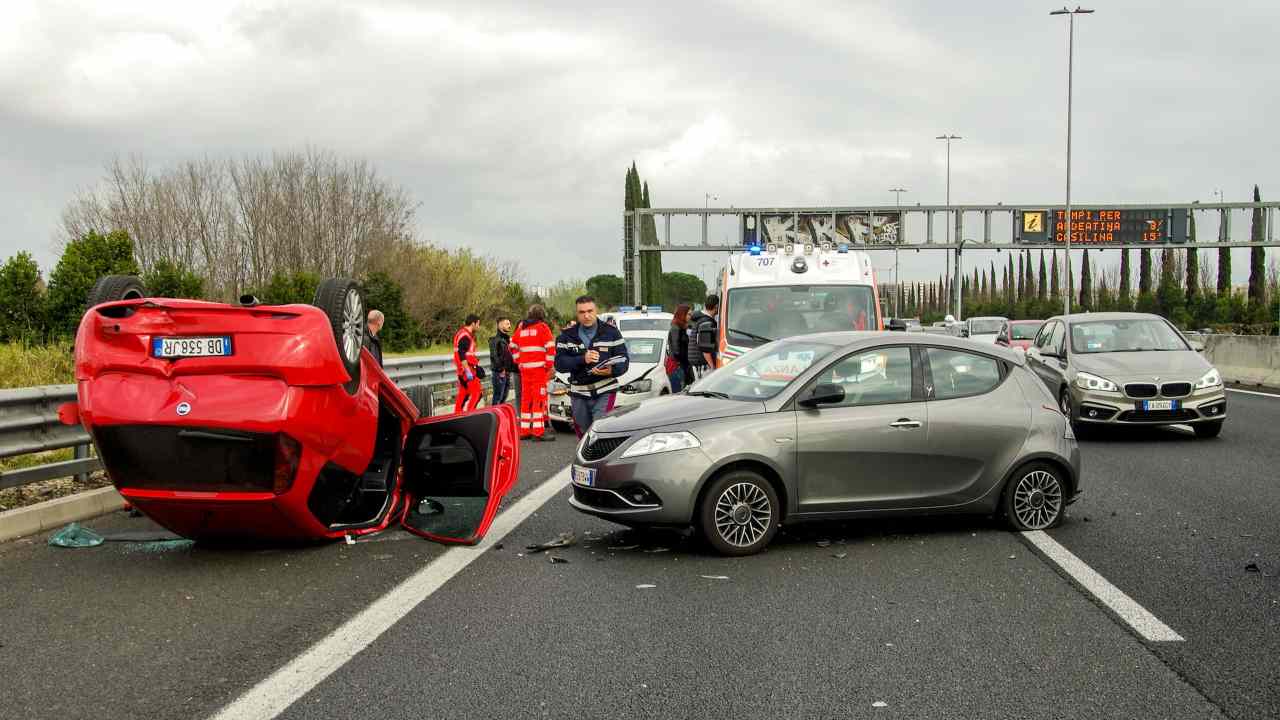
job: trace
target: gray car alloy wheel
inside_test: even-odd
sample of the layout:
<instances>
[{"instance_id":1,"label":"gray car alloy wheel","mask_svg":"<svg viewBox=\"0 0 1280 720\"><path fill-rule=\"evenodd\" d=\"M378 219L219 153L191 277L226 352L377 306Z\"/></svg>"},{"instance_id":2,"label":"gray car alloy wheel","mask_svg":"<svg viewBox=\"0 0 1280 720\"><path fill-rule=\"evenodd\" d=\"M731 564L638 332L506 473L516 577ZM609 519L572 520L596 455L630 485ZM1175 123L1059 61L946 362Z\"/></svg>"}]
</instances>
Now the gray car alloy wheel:
<instances>
[{"instance_id":1,"label":"gray car alloy wheel","mask_svg":"<svg viewBox=\"0 0 1280 720\"><path fill-rule=\"evenodd\" d=\"M1031 530L1040 530L1050 527L1058 520L1063 508L1063 494L1062 487L1057 477L1043 468L1033 468L1019 479L1013 490L1012 510L1019 525Z\"/></svg>"},{"instance_id":2,"label":"gray car alloy wheel","mask_svg":"<svg viewBox=\"0 0 1280 720\"><path fill-rule=\"evenodd\" d=\"M363 302L361 295L357 289L353 287L348 290L344 300L343 313L343 331L342 335L343 351L346 360L353 364L358 362L364 338L365 322Z\"/></svg>"},{"instance_id":3,"label":"gray car alloy wheel","mask_svg":"<svg viewBox=\"0 0 1280 720\"><path fill-rule=\"evenodd\" d=\"M758 543L768 532L773 511L771 501L762 488L752 483L741 482L728 486L715 501L714 518L716 531L725 542L735 547L746 548Z\"/></svg>"}]
</instances>

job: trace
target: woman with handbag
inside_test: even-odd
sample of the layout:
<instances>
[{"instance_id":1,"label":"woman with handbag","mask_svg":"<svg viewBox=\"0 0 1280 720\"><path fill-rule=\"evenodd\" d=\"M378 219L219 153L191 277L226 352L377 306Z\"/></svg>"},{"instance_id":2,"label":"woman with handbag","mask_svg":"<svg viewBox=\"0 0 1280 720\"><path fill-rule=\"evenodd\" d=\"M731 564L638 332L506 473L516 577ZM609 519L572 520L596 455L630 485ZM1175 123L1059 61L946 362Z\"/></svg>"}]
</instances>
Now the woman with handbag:
<instances>
[{"instance_id":1,"label":"woman with handbag","mask_svg":"<svg viewBox=\"0 0 1280 720\"><path fill-rule=\"evenodd\" d=\"M692 380L693 374L688 361L688 336L686 330L688 323L691 306L687 304L680 304L675 311L669 331L667 342L667 350L664 360L664 368L669 379L672 393L678 393Z\"/></svg>"}]
</instances>

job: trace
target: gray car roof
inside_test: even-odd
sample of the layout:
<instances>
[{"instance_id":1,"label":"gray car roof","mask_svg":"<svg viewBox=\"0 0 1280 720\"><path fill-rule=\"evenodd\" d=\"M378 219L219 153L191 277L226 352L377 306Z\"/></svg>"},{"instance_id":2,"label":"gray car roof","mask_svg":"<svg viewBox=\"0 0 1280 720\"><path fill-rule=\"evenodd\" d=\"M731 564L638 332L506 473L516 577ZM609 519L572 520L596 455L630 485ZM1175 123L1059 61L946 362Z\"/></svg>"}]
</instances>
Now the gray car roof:
<instances>
[{"instance_id":1,"label":"gray car roof","mask_svg":"<svg viewBox=\"0 0 1280 720\"><path fill-rule=\"evenodd\" d=\"M1073 313L1064 317L1070 322L1072 322L1151 319L1164 321L1164 318L1158 315L1148 313L1128 312L1089 312L1085 313ZM1062 320L1064 315L1056 315L1049 320Z\"/></svg>"},{"instance_id":2,"label":"gray car roof","mask_svg":"<svg viewBox=\"0 0 1280 720\"><path fill-rule=\"evenodd\" d=\"M1025 354L1017 351L988 343L982 343L963 338L939 334L923 334L886 331L842 331L812 334L787 338L785 340L797 340L801 339L829 344L844 350L853 350L885 343L953 348L958 350L977 351L983 354L994 355L1020 366L1025 365Z\"/></svg>"}]
</instances>

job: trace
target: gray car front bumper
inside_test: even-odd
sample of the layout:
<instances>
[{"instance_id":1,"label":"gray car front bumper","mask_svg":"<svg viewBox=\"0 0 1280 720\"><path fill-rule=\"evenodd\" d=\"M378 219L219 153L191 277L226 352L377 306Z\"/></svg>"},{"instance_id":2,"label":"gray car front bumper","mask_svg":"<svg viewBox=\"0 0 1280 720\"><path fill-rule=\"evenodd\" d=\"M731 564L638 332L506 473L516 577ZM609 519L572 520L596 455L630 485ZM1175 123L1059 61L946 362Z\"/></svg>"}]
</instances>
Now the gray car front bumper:
<instances>
[{"instance_id":1,"label":"gray car front bumper","mask_svg":"<svg viewBox=\"0 0 1280 720\"><path fill-rule=\"evenodd\" d=\"M619 458L631 441L629 440L607 456L593 461L585 461L579 453L575 458L574 465L595 470L594 483L589 487L575 483L570 505L581 512L628 525L688 525L693 522L699 484L711 469L712 463L700 447L623 459Z\"/></svg>"}]
</instances>

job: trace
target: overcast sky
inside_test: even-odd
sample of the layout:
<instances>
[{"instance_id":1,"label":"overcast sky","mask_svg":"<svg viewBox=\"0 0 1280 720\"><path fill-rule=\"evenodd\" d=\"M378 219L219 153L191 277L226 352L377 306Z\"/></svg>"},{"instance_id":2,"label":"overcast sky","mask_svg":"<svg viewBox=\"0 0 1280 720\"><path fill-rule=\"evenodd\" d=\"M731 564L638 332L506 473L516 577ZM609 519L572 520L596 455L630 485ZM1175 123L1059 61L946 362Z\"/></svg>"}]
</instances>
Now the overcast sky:
<instances>
[{"instance_id":1,"label":"overcast sky","mask_svg":"<svg viewBox=\"0 0 1280 720\"><path fill-rule=\"evenodd\" d=\"M890 4L808 0L723 2L280 2L19 1L6 3L0 28L0 252L33 251L48 277L61 210L78 189L95 185L112 156L140 153L154 166L192 157L257 154L312 145L370 161L419 201L418 234L424 240L519 260L531 284L620 270L624 171L634 159L658 206L701 206L710 192L721 206L849 205L891 203L890 186L908 187L903 204L943 202L945 183L942 131L962 135L952 149L952 200L965 203L1060 203L1064 174L1067 19L1047 15L1053 3L898 1ZM1210 2L1101 2L1076 27L1074 197L1078 203L1210 201L1221 188L1229 200L1245 200L1256 182L1267 200L1280 197L1280 2ZM904 278L937 276L940 253L903 255ZM668 257L666 268L705 271L709 256ZM1235 261L1237 279L1247 277L1244 255Z\"/></svg>"}]
</instances>

